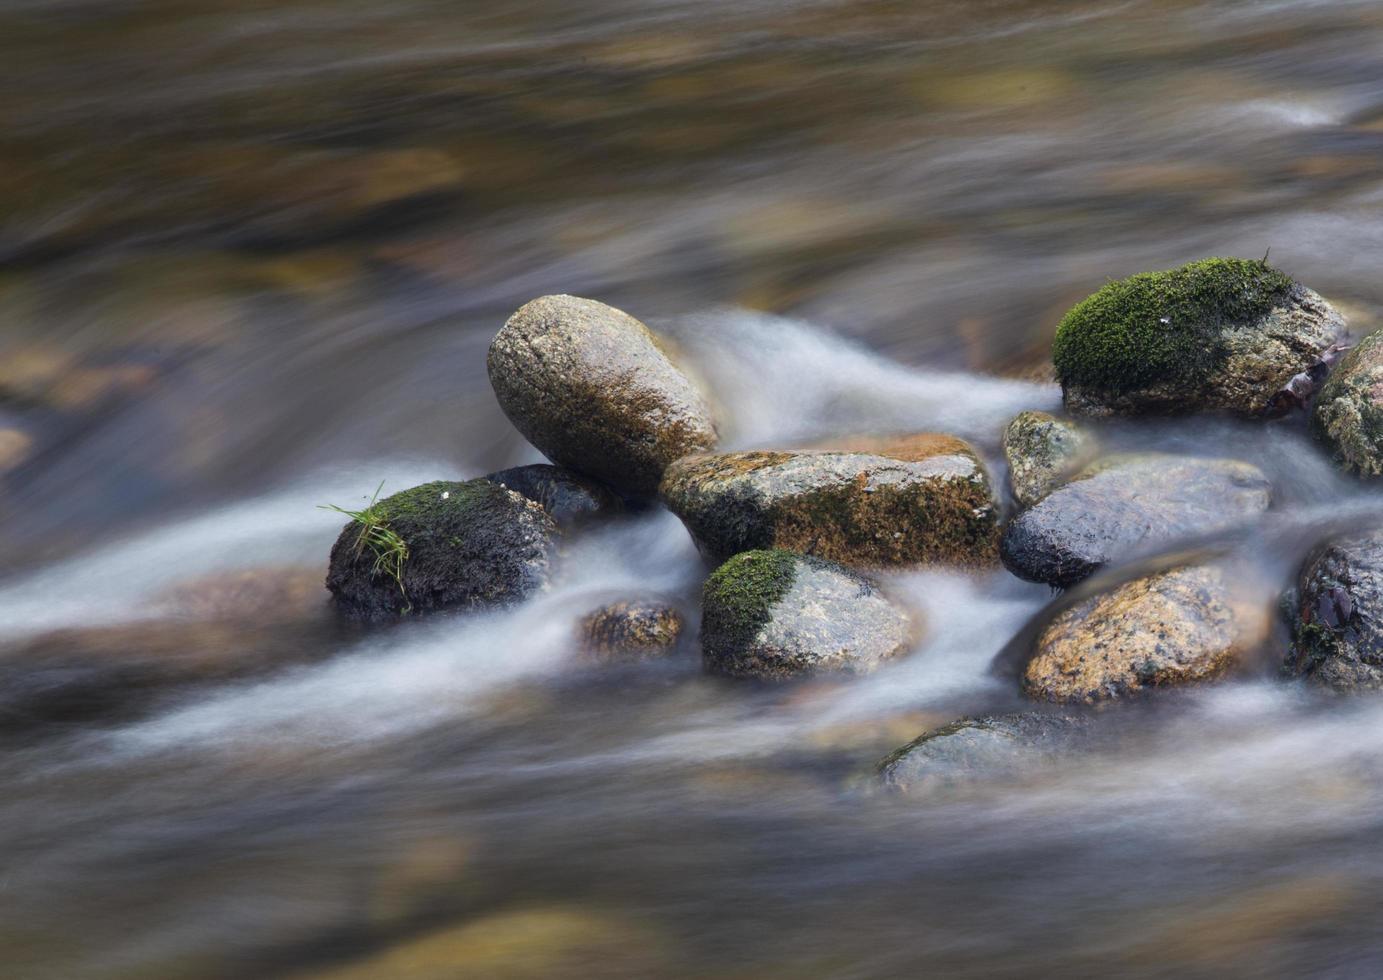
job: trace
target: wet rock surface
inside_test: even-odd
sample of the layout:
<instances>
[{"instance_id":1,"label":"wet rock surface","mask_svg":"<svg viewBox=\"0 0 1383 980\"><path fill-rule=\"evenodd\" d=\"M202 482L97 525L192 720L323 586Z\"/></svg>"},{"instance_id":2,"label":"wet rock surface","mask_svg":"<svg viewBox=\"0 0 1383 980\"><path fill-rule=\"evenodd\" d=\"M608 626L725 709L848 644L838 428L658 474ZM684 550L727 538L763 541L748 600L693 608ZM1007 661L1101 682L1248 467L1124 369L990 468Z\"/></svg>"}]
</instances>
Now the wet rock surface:
<instances>
[{"instance_id":1,"label":"wet rock surface","mask_svg":"<svg viewBox=\"0 0 1383 980\"><path fill-rule=\"evenodd\" d=\"M1019 778L1061 757L1082 742L1091 729L1091 718L1083 714L1031 711L1004 715L961 719L926 733L887 756L878 764L878 776L883 786L889 790L919 796L948 791L986 780Z\"/></svg>"},{"instance_id":2,"label":"wet rock surface","mask_svg":"<svg viewBox=\"0 0 1383 980\"><path fill-rule=\"evenodd\" d=\"M1000 545L1003 564L1019 578L1065 588L1081 581L1111 561L1124 559L1139 551L1192 536L1210 534L1248 521L1265 511L1270 502L1270 485L1260 469L1240 461L1152 454L1111 456L1088 468L1012 520L1006 528Z\"/></svg>"},{"instance_id":3,"label":"wet rock surface","mask_svg":"<svg viewBox=\"0 0 1383 980\"><path fill-rule=\"evenodd\" d=\"M1341 690L1383 690L1383 530L1337 538L1318 549L1303 565L1291 610L1293 642L1284 668L1287 674L1305 677L1324 686Z\"/></svg>"},{"instance_id":4,"label":"wet rock surface","mask_svg":"<svg viewBox=\"0 0 1383 980\"><path fill-rule=\"evenodd\" d=\"M1236 259L1207 259L1165 272L1142 274L1110 283L1072 309L1059 326L1052 354L1069 412L1085 415L1180 414L1216 410L1255 418L1279 410L1275 398L1297 374L1308 371L1345 335L1345 318L1319 295L1262 262Z\"/></svg>"},{"instance_id":5,"label":"wet rock surface","mask_svg":"<svg viewBox=\"0 0 1383 980\"><path fill-rule=\"evenodd\" d=\"M1032 656L1022 671L1021 686L1028 698L1069 703L1106 701L1157 688L1184 685L1216 678L1243 665L1254 648L1266 640L1272 618L1265 604L1236 589L1231 573L1215 565L1178 567L1131 581L1084 599L1058 614L1037 637Z\"/></svg>"},{"instance_id":6,"label":"wet rock surface","mask_svg":"<svg viewBox=\"0 0 1383 980\"><path fill-rule=\"evenodd\" d=\"M1383 474L1383 331L1367 337L1343 357L1318 394L1312 414L1312 430L1317 439L1323 443L1341 468L1372 479Z\"/></svg>"},{"instance_id":7,"label":"wet rock surface","mask_svg":"<svg viewBox=\"0 0 1383 980\"><path fill-rule=\"evenodd\" d=\"M917 634L918 620L885 596L873 581L838 564L782 550L761 550L743 553L727 561L708 578L703 591L702 648L706 669L723 675L777 680L821 674L862 674L907 651Z\"/></svg>"},{"instance_id":8,"label":"wet rock surface","mask_svg":"<svg viewBox=\"0 0 1383 980\"><path fill-rule=\"evenodd\" d=\"M522 599L545 586L558 532L555 523L538 504L485 478L461 482L437 481L406 490L375 503L375 526L400 539L408 551L401 557L372 543L369 527L357 521L346 524L333 547L326 583L341 611L358 619L379 620L446 609L505 605Z\"/></svg>"},{"instance_id":9,"label":"wet rock surface","mask_svg":"<svg viewBox=\"0 0 1383 980\"><path fill-rule=\"evenodd\" d=\"M507 469L490 474L485 479L516 492L539 504L559 526L565 528L579 525L597 518L606 517L623 512L625 506L618 496L596 481L561 467L545 464L534 464Z\"/></svg>"},{"instance_id":10,"label":"wet rock surface","mask_svg":"<svg viewBox=\"0 0 1383 980\"><path fill-rule=\"evenodd\" d=\"M611 662L644 660L666 655L675 649L684 630L685 621L678 609L666 600L655 597L641 597L608 603L589 614L579 623L580 642L589 656L597 660Z\"/></svg>"},{"instance_id":11,"label":"wet rock surface","mask_svg":"<svg viewBox=\"0 0 1383 980\"><path fill-rule=\"evenodd\" d=\"M1074 423L1040 411L1025 411L1015 417L1004 430L1002 446L1009 473L1010 486L1015 500L1021 506L1032 506L1058 485L1062 479L1088 461L1094 450L1094 439Z\"/></svg>"},{"instance_id":12,"label":"wet rock surface","mask_svg":"<svg viewBox=\"0 0 1383 980\"><path fill-rule=\"evenodd\" d=\"M646 326L625 312L589 299L562 295L541 297L524 305L509 319L490 344L488 374L502 409L521 434L552 461L589 475L628 497L652 497L668 464L683 456L713 447L717 435L710 405L694 381L678 368Z\"/></svg>"},{"instance_id":13,"label":"wet rock surface","mask_svg":"<svg viewBox=\"0 0 1383 980\"><path fill-rule=\"evenodd\" d=\"M749 549L784 548L858 566L902 566L938 563L980 567L994 562L998 518L987 474L971 446L950 436L925 434L898 439L843 441L841 449L744 452L689 457L670 466L660 493L666 503L682 520L702 551L716 561Z\"/></svg>"}]
</instances>

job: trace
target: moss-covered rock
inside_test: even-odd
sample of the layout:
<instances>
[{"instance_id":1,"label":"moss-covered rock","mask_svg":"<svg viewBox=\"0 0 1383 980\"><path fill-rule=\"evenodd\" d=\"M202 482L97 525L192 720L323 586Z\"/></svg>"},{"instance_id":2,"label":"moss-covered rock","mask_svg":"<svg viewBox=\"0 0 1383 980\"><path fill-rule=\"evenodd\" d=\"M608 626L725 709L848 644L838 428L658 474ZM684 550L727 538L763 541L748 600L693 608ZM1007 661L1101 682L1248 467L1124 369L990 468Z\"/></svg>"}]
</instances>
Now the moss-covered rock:
<instances>
[{"instance_id":1,"label":"moss-covered rock","mask_svg":"<svg viewBox=\"0 0 1383 980\"><path fill-rule=\"evenodd\" d=\"M511 468L487 475L486 479L514 491L539 504L559 526L565 528L583 524L595 519L621 513L624 509L623 501L609 489L595 481L562 467L545 464L535 464Z\"/></svg>"},{"instance_id":2,"label":"moss-covered rock","mask_svg":"<svg viewBox=\"0 0 1383 980\"><path fill-rule=\"evenodd\" d=\"M644 660L666 655L676 648L685 626L683 617L675 606L666 600L654 596L612 602L602 606L583 618L579 626L579 640L589 656L600 661L611 662Z\"/></svg>"},{"instance_id":3,"label":"moss-covered rock","mask_svg":"<svg viewBox=\"0 0 1383 980\"><path fill-rule=\"evenodd\" d=\"M1058 326L1052 356L1068 410L1080 414L1179 414L1201 411L1221 411L1256 417L1268 411L1277 393L1296 375L1313 367L1344 334L1344 318L1318 295L1262 261L1216 258L1194 262L1170 271L1142 274L1110 283L1072 308Z\"/></svg>"},{"instance_id":4,"label":"moss-covered rock","mask_svg":"<svg viewBox=\"0 0 1383 980\"><path fill-rule=\"evenodd\" d=\"M1251 520L1268 508L1271 488L1265 475L1256 467L1241 461L1149 454L1111 456L1091 466L1017 516L1007 525L1000 545L1004 565L1022 579L1068 588L1108 564L1186 538L1214 533Z\"/></svg>"},{"instance_id":5,"label":"moss-covered rock","mask_svg":"<svg viewBox=\"0 0 1383 980\"><path fill-rule=\"evenodd\" d=\"M556 525L538 504L487 479L460 482L437 481L402 491L372 505L369 522L353 521L345 526L332 549L326 584L340 609L355 618L378 620L445 609L508 604L522 599L545 585L557 533ZM407 550L401 554L372 544L369 527L381 528Z\"/></svg>"},{"instance_id":6,"label":"moss-covered rock","mask_svg":"<svg viewBox=\"0 0 1383 980\"><path fill-rule=\"evenodd\" d=\"M1317 396L1312 416L1312 432L1330 451L1336 463L1346 470L1371 478L1383 476L1383 331L1368 336L1344 356Z\"/></svg>"},{"instance_id":7,"label":"moss-covered rock","mask_svg":"<svg viewBox=\"0 0 1383 980\"><path fill-rule=\"evenodd\" d=\"M897 440L845 441L840 449L731 453L689 457L669 466L660 493L670 509L680 517L703 552L717 561L749 549L784 548L863 567L910 566L936 562L970 567L992 564L996 555L997 514L987 475L973 448L959 439L928 434Z\"/></svg>"},{"instance_id":8,"label":"moss-covered rock","mask_svg":"<svg viewBox=\"0 0 1383 980\"><path fill-rule=\"evenodd\" d=\"M1040 632L1020 680L1024 694L1033 699L1069 703L1094 703L1158 688L1183 685L1214 679L1244 664L1251 651L1268 638L1272 615L1266 603L1235 588L1235 578L1218 566L1183 566L1130 581L1082 600L1060 613Z\"/></svg>"},{"instance_id":9,"label":"moss-covered rock","mask_svg":"<svg viewBox=\"0 0 1383 980\"><path fill-rule=\"evenodd\" d=\"M885 596L874 582L838 564L784 550L755 550L735 556L718 568L704 585L701 636L704 662L709 670L731 676L777 680L810 675L865 673L906 651L915 638L919 621Z\"/></svg>"},{"instance_id":10,"label":"moss-covered rock","mask_svg":"<svg viewBox=\"0 0 1383 980\"><path fill-rule=\"evenodd\" d=\"M708 400L693 381L669 359L667 353L644 324L620 310L589 299L560 295L534 299L514 313L493 340L488 353L488 375L502 409L520 432L552 461L593 477L627 497L652 497L667 465L682 456L711 448L718 438Z\"/></svg>"},{"instance_id":11,"label":"moss-covered rock","mask_svg":"<svg viewBox=\"0 0 1383 980\"><path fill-rule=\"evenodd\" d=\"M1094 450L1094 440L1090 435L1069 420L1059 419L1045 412L1025 411L1016 416L1007 426L1003 435L1002 447L1009 470L1009 479L1014 498L1021 506L1031 506L1053 489L1064 478L1089 460Z\"/></svg>"},{"instance_id":12,"label":"moss-covered rock","mask_svg":"<svg viewBox=\"0 0 1383 980\"><path fill-rule=\"evenodd\" d=\"M1293 640L1284 671L1336 690L1383 690L1383 530L1340 537L1317 549L1303 565L1291 610Z\"/></svg>"},{"instance_id":13,"label":"moss-covered rock","mask_svg":"<svg viewBox=\"0 0 1383 980\"><path fill-rule=\"evenodd\" d=\"M999 716L965 718L927 732L887 756L878 764L878 776L885 789L923 797L955 790L977 782L1023 777L1069 753L1091 731L1090 717L1080 714L1031 711Z\"/></svg>"}]
</instances>

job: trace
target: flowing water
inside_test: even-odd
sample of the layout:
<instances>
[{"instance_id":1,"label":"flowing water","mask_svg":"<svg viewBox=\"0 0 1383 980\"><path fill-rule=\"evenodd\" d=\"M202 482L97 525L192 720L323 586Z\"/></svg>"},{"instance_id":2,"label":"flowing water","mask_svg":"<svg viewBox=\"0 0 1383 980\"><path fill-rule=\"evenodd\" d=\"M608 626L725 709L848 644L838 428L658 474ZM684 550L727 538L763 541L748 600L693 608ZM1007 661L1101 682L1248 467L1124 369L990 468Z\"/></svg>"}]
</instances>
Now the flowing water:
<instances>
[{"instance_id":1,"label":"flowing water","mask_svg":"<svg viewBox=\"0 0 1383 980\"><path fill-rule=\"evenodd\" d=\"M358 631L333 620L319 585L340 518L315 506L537 460L495 405L483 369L486 344L511 310L544 292L594 296L627 309L673 336L717 394L731 446L768 447L846 432L937 429L974 439L1002 483L997 437L1016 410L1059 406L1046 355L1060 312L1108 278L1213 254L1261 255L1337 302L1364 333L1383 306L1383 8L1370 0L996 0L912 3L877 0L516 0L508 3L0 0L0 256L0 973L20 980L98 978L1189 976L1376 977L1382 969L1383 706L1371 699L1327 699L1274 677L1279 631L1255 674L1125 713L1131 737L1023 778L925 800L872 793L872 764L930 726L1020 704L1013 681L990 665L1054 598L1010 576L915 572L889 582L927 612L931 630L912 655L864 680L765 689L703 676L693 644L662 664L596 669L574 655L574 622L606 597L654 589L693 613L705 568L675 517L653 510L573 539L551 592L513 611ZM1250 458L1274 478L1275 507L1261 529L1213 545L1244 556L1266 604L1326 529L1377 520L1379 495L1334 474L1295 418L1267 425L1190 420L1110 427L1109 443Z\"/></svg>"}]
</instances>

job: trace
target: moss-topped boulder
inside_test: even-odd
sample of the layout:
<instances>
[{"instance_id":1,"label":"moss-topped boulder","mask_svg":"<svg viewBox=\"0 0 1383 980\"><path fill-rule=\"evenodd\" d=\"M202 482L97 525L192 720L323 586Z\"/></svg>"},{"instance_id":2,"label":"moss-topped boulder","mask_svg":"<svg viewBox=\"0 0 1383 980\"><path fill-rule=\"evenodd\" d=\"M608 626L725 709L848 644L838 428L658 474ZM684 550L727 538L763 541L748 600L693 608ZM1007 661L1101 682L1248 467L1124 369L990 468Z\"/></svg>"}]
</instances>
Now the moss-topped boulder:
<instances>
[{"instance_id":1,"label":"moss-topped boulder","mask_svg":"<svg viewBox=\"0 0 1383 980\"><path fill-rule=\"evenodd\" d=\"M1370 478L1383 477L1383 331L1368 336L1344 356L1317 395L1312 416L1312 429L1315 436L1328 448L1337 464L1346 470Z\"/></svg>"},{"instance_id":2,"label":"moss-topped boulder","mask_svg":"<svg viewBox=\"0 0 1383 980\"><path fill-rule=\"evenodd\" d=\"M560 527L567 528L624 512L624 502L610 490L596 481L562 467L546 464L532 464L503 470L487 475L486 479L512 490L539 504Z\"/></svg>"},{"instance_id":3,"label":"moss-topped boulder","mask_svg":"<svg viewBox=\"0 0 1383 980\"><path fill-rule=\"evenodd\" d=\"M1235 576L1217 566L1183 566L1130 581L1080 601L1057 615L1039 634L1021 677L1022 692L1033 699L1069 703L1095 703L1160 688L1212 680L1243 665L1251 651L1267 639L1272 613L1260 599L1236 587L1243 575Z\"/></svg>"},{"instance_id":4,"label":"moss-topped boulder","mask_svg":"<svg viewBox=\"0 0 1383 980\"><path fill-rule=\"evenodd\" d=\"M502 605L518 601L545 586L558 531L554 522L538 504L487 479L462 482L438 481L414 487L373 503L345 526L332 549L326 584L340 609L356 619L379 620L444 609Z\"/></svg>"},{"instance_id":5,"label":"moss-topped boulder","mask_svg":"<svg viewBox=\"0 0 1383 980\"><path fill-rule=\"evenodd\" d=\"M1059 419L1045 412L1025 410L1010 421L1003 434L1002 446L1009 473L1010 486L1015 500L1022 506L1032 506L1065 478L1089 461L1094 452L1094 440L1089 434L1069 420Z\"/></svg>"},{"instance_id":6,"label":"moss-topped boulder","mask_svg":"<svg viewBox=\"0 0 1383 980\"><path fill-rule=\"evenodd\" d=\"M750 549L785 548L861 567L890 567L940 563L969 567L992 564L996 556L997 514L987 474L973 449L960 439L926 433L899 439L841 441L838 449L740 452L689 457L670 465L659 492L669 508L681 518L701 550L716 561Z\"/></svg>"},{"instance_id":7,"label":"moss-topped boulder","mask_svg":"<svg viewBox=\"0 0 1383 980\"><path fill-rule=\"evenodd\" d=\"M656 491L666 465L683 456L711 448L718 439L709 402L690 377L674 364L664 348L644 324L622 311L592 300L558 294L533 300L514 313L492 341L488 356L488 375L502 409L523 436L552 461L593 477L625 496L650 498Z\"/></svg>"},{"instance_id":8,"label":"moss-topped boulder","mask_svg":"<svg viewBox=\"0 0 1383 980\"><path fill-rule=\"evenodd\" d=\"M1069 411L1089 415L1138 414L1180 414L1202 411L1221 411L1247 416L1264 415L1294 376L1310 370L1345 333L1344 317L1319 295L1261 261L1214 257L1164 272L1146 273L1109 283L1070 310L1057 328L1052 357Z\"/></svg>"},{"instance_id":9,"label":"moss-topped boulder","mask_svg":"<svg viewBox=\"0 0 1383 980\"><path fill-rule=\"evenodd\" d=\"M1303 565L1291 607L1293 640L1284 671L1335 690L1383 690L1383 530L1335 538L1316 550Z\"/></svg>"},{"instance_id":10,"label":"moss-topped boulder","mask_svg":"<svg viewBox=\"0 0 1383 980\"><path fill-rule=\"evenodd\" d=\"M961 789L978 782L1028 777L1087 743L1092 720L1085 714L1044 712L1036 710L1000 716L965 718L927 732L885 757L878 765L878 776L885 789L914 796L929 796Z\"/></svg>"},{"instance_id":11,"label":"moss-topped boulder","mask_svg":"<svg viewBox=\"0 0 1383 980\"><path fill-rule=\"evenodd\" d=\"M1110 456L1087 468L1011 520L1001 540L1003 564L1019 578L1068 588L1108 564L1187 538L1211 534L1247 522L1262 513L1270 503L1270 483L1258 468L1240 461L1150 453Z\"/></svg>"},{"instance_id":12,"label":"moss-topped boulder","mask_svg":"<svg viewBox=\"0 0 1383 980\"><path fill-rule=\"evenodd\" d=\"M713 573L704 585L701 635L704 663L709 670L731 676L777 680L810 675L868 673L885 661L906 652L915 638L919 621L884 595L875 582L838 564L780 549L750 551L731 558Z\"/></svg>"}]
</instances>

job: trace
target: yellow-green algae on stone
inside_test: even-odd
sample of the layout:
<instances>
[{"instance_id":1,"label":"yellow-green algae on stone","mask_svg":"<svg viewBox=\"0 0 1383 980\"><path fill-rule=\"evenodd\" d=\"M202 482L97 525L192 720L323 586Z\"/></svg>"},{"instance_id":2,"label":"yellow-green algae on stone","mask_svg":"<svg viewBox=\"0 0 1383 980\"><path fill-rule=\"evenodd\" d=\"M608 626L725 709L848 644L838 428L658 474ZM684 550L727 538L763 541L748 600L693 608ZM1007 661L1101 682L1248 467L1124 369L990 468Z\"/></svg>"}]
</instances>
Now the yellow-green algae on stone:
<instances>
[{"instance_id":1,"label":"yellow-green algae on stone","mask_svg":"<svg viewBox=\"0 0 1383 980\"><path fill-rule=\"evenodd\" d=\"M830 449L737 452L688 457L669 466L660 491L665 504L680 517L703 552L717 561L750 549L784 548L862 567L893 567L940 563L969 567L991 565L997 556L997 513L987 475L973 448L961 440L941 435L923 434L901 438L840 440Z\"/></svg>"},{"instance_id":2,"label":"yellow-green algae on stone","mask_svg":"<svg viewBox=\"0 0 1383 980\"><path fill-rule=\"evenodd\" d=\"M1069 420L1057 418L1043 411L1024 411L1013 418L1005 429L1002 439L1002 449L1009 468L1009 482L1015 501L1021 506L1032 506L1093 456L1095 447L1093 437Z\"/></svg>"},{"instance_id":3,"label":"yellow-green algae on stone","mask_svg":"<svg viewBox=\"0 0 1383 980\"><path fill-rule=\"evenodd\" d=\"M1071 309L1059 324L1053 346L1053 361L1069 411L1080 414L1175 414L1211 410L1254 416L1266 413L1274 395L1295 375L1310 368L1344 335L1344 319L1326 300L1262 261L1214 257L1162 272L1145 273L1109 283Z\"/></svg>"},{"instance_id":4,"label":"yellow-green algae on stone","mask_svg":"<svg viewBox=\"0 0 1383 980\"><path fill-rule=\"evenodd\" d=\"M1383 331L1369 335L1345 355L1318 394L1313 411L1312 424L1313 434L1329 449L1336 464L1348 471L1372 478L1383 475Z\"/></svg>"}]
</instances>

